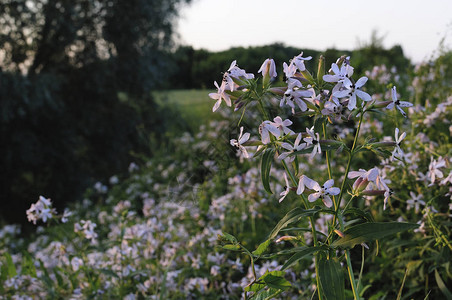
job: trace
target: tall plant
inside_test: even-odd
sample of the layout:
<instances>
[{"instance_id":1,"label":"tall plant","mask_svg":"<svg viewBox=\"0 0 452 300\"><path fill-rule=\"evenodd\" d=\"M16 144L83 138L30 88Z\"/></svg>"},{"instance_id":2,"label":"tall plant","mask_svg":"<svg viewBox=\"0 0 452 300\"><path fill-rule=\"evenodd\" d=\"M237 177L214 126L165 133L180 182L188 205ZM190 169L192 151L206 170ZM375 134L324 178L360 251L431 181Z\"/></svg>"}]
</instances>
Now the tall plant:
<instances>
[{"instance_id":1,"label":"tall plant","mask_svg":"<svg viewBox=\"0 0 452 300\"><path fill-rule=\"evenodd\" d=\"M405 108L413 104L400 100L395 85L391 90L392 99L385 101L376 101L364 90L368 77L353 78L354 69L350 63L350 57L341 56L325 73L325 59L320 57L316 74L309 71L304 64L312 57L303 57L303 52L284 65L285 86L274 86L277 76L275 61L267 59L258 71L262 76L258 78L242 69L234 61L224 75L221 84L215 83L217 91L208 95L216 101L212 111L217 110L223 102L240 114L239 128L248 110L258 110L260 118L259 134L255 139L241 127L238 139L231 140L231 145L236 146L244 157L250 157L251 147L257 147L252 157L260 157L262 185L269 194L273 194L271 171L272 167L282 166L284 170L285 190L280 194L279 203L290 194L296 194L297 206L286 214L258 247L253 251L247 248L233 235L226 233L218 237L224 249L242 252L249 257L254 277L245 289L245 299L262 299L274 297L292 285L284 276L284 271L303 259L313 255L315 263L316 287L314 292L319 299L345 299L347 277L354 299L360 299L363 292L362 272L357 276L350 257L350 249L356 246L367 248L369 243L400 232L416 228L418 224L397 222L375 222L371 214L356 204L362 197L368 195L381 195L385 207L393 192L377 167L354 170L352 168L359 152L372 152L383 158L400 159L403 155L402 142L406 135L395 128L395 138L391 141L377 141L369 137L362 138L361 130L369 113L395 108L406 118ZM254 264L258 259L290 254L279 271L266 272L261 278L256 275ZM317 178L299 167L303 159L315 160L319 168L324 165L327 174ZM351 131L350 137L339 138L333 132L332 127L339 122L356 122L356 129ZM272 253L270 244L289 240L295 247ZM284 109L288 107L292 114L292 119L283 119L274 107L278 105ZM295 122L310 123L304 132L296 132L290 128ZM301 238L300 233L310 232L310 239ZM321 222L326 222L326 227L320 226ZM301 227L296 224L308 224Z\"/></svg>"}]
</instances>

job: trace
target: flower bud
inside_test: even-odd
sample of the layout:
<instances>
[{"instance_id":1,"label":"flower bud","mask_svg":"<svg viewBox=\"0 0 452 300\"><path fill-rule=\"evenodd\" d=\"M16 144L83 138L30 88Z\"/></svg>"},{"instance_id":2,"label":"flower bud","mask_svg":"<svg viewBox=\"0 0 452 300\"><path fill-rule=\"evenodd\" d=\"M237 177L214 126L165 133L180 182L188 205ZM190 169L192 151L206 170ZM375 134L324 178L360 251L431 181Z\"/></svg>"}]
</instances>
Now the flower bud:
<instances>
[{"instance_id":1,"label":"flower bud","mask_svg":"<svg viewBox=\"0 0 452 300\"><path fill-rule=\"evenodd\" d=\"M342 232L336 229L333 231L340 236L342 238L346 237L344 236L346 235Z\"/></svg>"},{"instance_id":2,"label":"flower bud","mask_svg":"<svg viewBox=\"0 0 452 300\"><path fill-rule=\"evenodd\" d=\"M283 236L279 238L275 241L275 243L279 243L283 241L286 241L297 240L297 237L291 236Z\"/></svg>"},{"instance_id":3,"label":"flower bud","mask_svg":"<svg viewBox=\"0 0 452 300\"><path fill-rule=\"evenodd\" d=\"M358 194L365 190L365 189L368 185L369 183L368 179L359 178L357 181L359 181L360 179L360 181L357 185L356 189L356 193L358 193Z\"/></svg>"},{"instance_id":4,"label":"flower bud","mask_svg":"<svg viewBox=\"0 0 452 300\"><path fill-rule=\"evenodd\" d=\"M301 71L301 73L306 80L311 84L315 83L314 82L314 79L308 70L307 69L303 71Z\"/></svg>"},{"instance_id":5,"label":"flower bud","mask_svg":"<svg viewBox=\"0 0 452 300\"><path fill-rule=\"evenodd\" d=\"M272 87L267 90L276 95L283 96L286 91L287 91L287 87Z\"/></svg>"},{"instance_id":6,"label":"flower bud","mask_svg":"<svg viewBox=\"0 0 452 300\"><path fill-rule=\"evenodd\" d=\"M266 59L260 68L258 72L258 73L262 73L263 79L263 84L265 87L269 83L271 79L277 77L276 68L274 60L269 58L267 59Z\"/></svg>"},{"instance_id":7,"label":"flower bud","mask_svg":"<svg viewBox=\"0 0 452 300\"><path fill-rule=\"evenodd\" d=\"M322 80L323 80L323 76L325 75L325 58L322 54L319 59L318 67L317 78L319 81Z\"/></svg>"}]
</instances>

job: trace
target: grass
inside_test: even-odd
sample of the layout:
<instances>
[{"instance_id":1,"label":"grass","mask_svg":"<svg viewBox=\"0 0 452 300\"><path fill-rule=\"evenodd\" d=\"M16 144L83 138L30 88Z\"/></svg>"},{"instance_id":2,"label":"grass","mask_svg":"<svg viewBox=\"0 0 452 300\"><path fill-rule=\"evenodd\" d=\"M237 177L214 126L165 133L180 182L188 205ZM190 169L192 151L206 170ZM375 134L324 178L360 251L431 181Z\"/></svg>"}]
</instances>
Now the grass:
<instances>
[{"instance_id":1,"label":"grass","mask_svg":"<svg viewBox=\"0 0 452 300\"><path fill-rule=\"evenodd\" d=\"M215 102L207 95L214 90L167 90L165 91L159 91L153 92L154 99L159 105L176 110L194 132L198 131L200 125L205 124L210 120L219 118L219 114L212 114L212 108Z\"/></svg>"}]
</instances>

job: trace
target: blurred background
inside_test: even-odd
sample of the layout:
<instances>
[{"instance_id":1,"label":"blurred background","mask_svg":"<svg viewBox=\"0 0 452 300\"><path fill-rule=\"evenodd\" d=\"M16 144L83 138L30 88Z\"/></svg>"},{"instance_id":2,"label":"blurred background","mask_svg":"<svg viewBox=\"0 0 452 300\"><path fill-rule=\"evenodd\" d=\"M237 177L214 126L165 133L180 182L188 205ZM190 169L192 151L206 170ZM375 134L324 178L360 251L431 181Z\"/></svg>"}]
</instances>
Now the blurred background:
<instances>
[{"instance_id":1,"label":"blurred background","mask_svg":"<svg viewBox=\"0 0 452 300\"><path fill-rule=\"evenodd\" d=\"M396 68L400 73L412 71L415 63L425 60L448 47L452 5L450 1L392 1L382 1L364 4L358 1L342 1L338 4L321 1L284 1L276 5L269 1L167 0L1 0L0 7L0 217L4 223L26 223L25 210L42 195L51 198L58 209L70 202L82 199L84 191L96 182L107 182L112 175L126 173L131 162L142 162L167 148L173 137L186 131L195 133L210 113L213 102L207 95L234 59L249 72L256 72L267 57L273 57L278 65L303 51L315 61L323 53L329 65L343 54L351 55L356 73L361 74L378 64Z\"/></svg>"}]
</instances>

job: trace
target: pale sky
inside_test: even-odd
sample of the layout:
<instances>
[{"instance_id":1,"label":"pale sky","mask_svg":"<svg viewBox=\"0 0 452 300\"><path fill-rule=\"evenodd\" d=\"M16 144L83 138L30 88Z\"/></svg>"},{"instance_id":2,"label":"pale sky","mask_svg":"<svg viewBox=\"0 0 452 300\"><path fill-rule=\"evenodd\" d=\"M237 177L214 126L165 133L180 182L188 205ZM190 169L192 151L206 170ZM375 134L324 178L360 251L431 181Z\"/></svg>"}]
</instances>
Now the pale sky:
<instances>
[{"instance_id":1,"label":"pale sky","mask_svg":"<svg viewBox=\"0 0 452 300\"><path fill-rule=\"evenodd\" d=\"M405 55L417 62L429 57L433 51L438 49L439 41L445 37L445 42L450 48L452 39L452 0L380 0L376 1L358 0L249 0L193 0L192 4L182 9L178 27L181 42L186 45L190 45L197 49L202 48L213 51L225 50L233 46L254 46L265 45L275 42L281 42L289 46L322 51L332 47L339 49L350 50L357 48L360 42L369 42L373 30L377 30L379 36L384 36L384 45L388 48L398 43L403 47Z\"/></svg>"}]
</instances>

